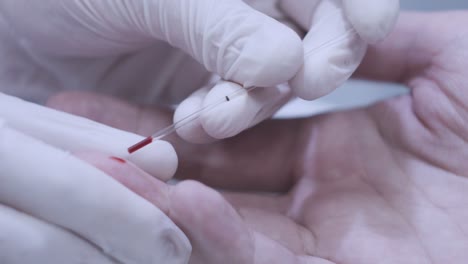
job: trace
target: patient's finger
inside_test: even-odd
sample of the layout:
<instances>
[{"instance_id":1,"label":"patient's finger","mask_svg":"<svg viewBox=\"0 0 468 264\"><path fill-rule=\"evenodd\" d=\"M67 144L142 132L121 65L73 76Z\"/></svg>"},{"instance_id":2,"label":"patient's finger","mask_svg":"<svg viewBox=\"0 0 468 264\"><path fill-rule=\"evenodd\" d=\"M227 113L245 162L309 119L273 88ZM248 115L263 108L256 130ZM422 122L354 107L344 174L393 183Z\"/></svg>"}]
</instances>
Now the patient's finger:
<instances>
[{"instance_id":1,"label":"patient's finger","mask_svg":"<svg viewBox=\"0 0 468 264\"><path fill-rule=\"evenodd\" d=\"M403 13L400 17L396 25L394 30L385 41L376 45L370 47L362 63L354 76L356 77L381 81L398 82L405 83L419 74L423 70L433 64L433 55L440 52L439 45L434 45L434 41L439 41L444 45L450 42L444 38L443 32L447 31L442 28L433 29L432 27L443 27L443 22L446 18L444 14ZM455 20L458 16L453 16Z\"/></svg>"},{"instance_id":2,"label":"patient's finger","mask_svg":"<svg viewBox=\"0 0 468 264\"><path fill-rule=\"evenodd\" d=\"M169 216L184 231L191 241L193 248L191 263L223 263L227 260L231 263L248 263L253 254L253 243L247 228L233 208L229 206L219 194L195 182L183 182L176 186L169 186L147 175L142 171L130 164L97 154L93 154L79 155L84 160L90 162L125 185L130 189L154 204Z\"/></svg>"},{"instance_id":3,"label":"patient's finger","mask_svg":"<svg viewBox=\"0 0 468 264\"><path fill-rule=\"evenodd\" d=\"M241 210L242 219L234 208L217 192L199 183L192 181L186 181L173 186L167 185L151 177L131 164L98 154L87 154L80 156L115 178L126 186L163 210L186 234L191 240L193 247L191 262L195 264L242 263L254 264L297 263L328 263L321 259L312 257L304 258L296 257L302 255L312 255L314 251L314 245L313 236L306 230L287 217L277 213L270 213L255 209ZM236 197L232 195L230 200L236 201L241 195Z\"/></svg>"}]
</instances>

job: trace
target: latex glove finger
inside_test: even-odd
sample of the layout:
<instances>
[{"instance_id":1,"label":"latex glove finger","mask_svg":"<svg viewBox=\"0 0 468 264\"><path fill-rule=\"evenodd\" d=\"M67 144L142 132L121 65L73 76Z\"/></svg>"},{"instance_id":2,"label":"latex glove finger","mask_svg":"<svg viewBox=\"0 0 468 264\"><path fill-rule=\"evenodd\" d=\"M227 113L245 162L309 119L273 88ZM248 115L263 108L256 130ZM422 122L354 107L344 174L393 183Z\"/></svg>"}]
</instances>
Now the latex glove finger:
<instances>
[{"instance_id":1,"label":"latex glove finger","mask_svg":"<svg viewBox=\"0 0 468 264\"><path fill-rule=\"evenodd\" d=\"M227 99L225 103L217 106L213 109L201 113L198 119L186 126L180 128L176 131L183 139L196 143L206 143L216 139L221 139L234 136L248 128L257 124L267 118L272 116L280 107L290 99L290 88L284 85L271 88L257 88L249 92L244 92L232 98ZM221 82L210 90L206 87L194 93L179 106L174 115L174 122L178 122L188 115L214 103L238 90L243 88L239 85L229 82Z\"/></svg>"},{"instance_id":2,"label":"latex glove finger","mask_svg":"<svg viewBox=\"0 0 468 264\"><path fill-rule=\"evenodd\" d=\"M190 244L184 235L160 210L121 185L103 172L65 152L56 149L9 128L3 124L0 128L0 182L0 202L73 232L93 243L103 251L123 263L129 264L152 263L187 263L190 253Z\"/></svg>"},{"instance_id":3,"label":"latex glove finger","mask_svg":"<svg viewBox=\"0 0 468 264\"><path fill-rule=\"evenodd\" d=\"M247 86L256 85L264 87L276 85L288 81L296 72L302 63L303 51L300 39L292 30L273 19L255 10L240 0L199 0L195 1L177 0L107 0L95 1L73 0L32 2L25 0L6 0L0 2L0 8L8 19L15 22L14 27L35 42L30 44L52 54L90 56L102 56L106 54L126 52L152 45L156 39L163 40L191 55L207 69L220 75L225 79L234 81ZM28 15L28 20L18 20L26 11ZM49 14L57 14L48 17L49 21L44 24L44 17ZM63 34L63 32L73 32L74 34ZM30 10L35 10L32 15Z\"/></svg>"},{"instance_id":4,"label":"latex glove finger","mask_svg":"<svg viewBox=\"0 0 468 264\"><path fill-rule=\"evenodd\" d=\"M15 210L2 205L0 205L0 241L2 241L1 256L2 263L9 264L39 263L58 264L66 263L71 264L91 263L100 264L117 264L94 246L86 241L72 234L68 231L47 223Z\"/></svg>"},{"instance_id":5,"label":"latex glove finger","mask_svg":"<svg viewBox=\"0 0 468 264\"><path fill-rule=\"evenodd\" d=\"M23 101L17 98L8 96L0 93L0 117L6 120L10 126L27 134L67 151L76 152L87 150L95 150L109 154L109 155L127 158L154 176L164 180L170 179L174 174L177 168L177 156L172 146L168 143L164 141L157 141L133 155L129 155L127 149L130 146L143 139L143 137L137 135L112 128L106 126L86 119L61 112Z\"/></svg>"},{"instance_id":6,"label":"latex glove finger","mask_svg":"<svg viewBox=\"0 0 468 264\"><path fill-rule=\"evenodd\" d=\"M395 25L398 17L400 6L400 0L343 0L343 7L346 13L348 19L360 36L362 38L369 43L375 43L382 40L391 32Z\"/></svg>"},{"instance_id":7,"label":"latex glove finger","mask_svg":"<svg viewBox=\"0 0 468 264\"><path fill-rule=\"evenodd\" d=\"M312 100L327 94L342 85L353 73L357 68L365 55L367 44L355 31L351 24L347 19L346 15L341 5L341 0L308 1L290 0L283 0L282 6L293 18L297 19L299 23L309 30L304 40L305 60L304 64L297 74L289 83L297 96L307 100ZM303 2L307 2L306 6Z\"/></svg>"},{"instance_id":8,"label":"latex glove finger","mask_svg":"<svg viewBox=\"0 0 468 264\"><path fill-rule=\"evenodd\" d=\"M330 262L317 258L309 257L298 257L279 243L249 228L248 224L242 219L233 207L217 192L199 183L192 181L186 181L173 186L167 185L151 177L130 164L117 162L97 156L86 156L86 160L115 178L129 188L160 208L164 208L165 212L185 231L192 241L194 250L189 262L194 264L209 263L230 263L271 264L295 263L314 264L326 264Z\"/></svg>"},{"instance_id":9,"label":"latex glove finger","mask_svg":"<svg viewBox=\"0 0 468 264\"><path fill-rule=\"evenodd\" d=\"M307 1L299 0L282 0L282 9L306 29L310 29L304 40L305 52L305 62L303 67L290 83L297 95L302 98L311 100L327 94L343 84L355 71L363 59L368 44L383 39L390 31L395 23L398 14L399 2L394 0L370 1L365 2L373 2L364 5L362 1L355 1L351 0L342 2L338 0Z\"/></svg>"}]
</instances>

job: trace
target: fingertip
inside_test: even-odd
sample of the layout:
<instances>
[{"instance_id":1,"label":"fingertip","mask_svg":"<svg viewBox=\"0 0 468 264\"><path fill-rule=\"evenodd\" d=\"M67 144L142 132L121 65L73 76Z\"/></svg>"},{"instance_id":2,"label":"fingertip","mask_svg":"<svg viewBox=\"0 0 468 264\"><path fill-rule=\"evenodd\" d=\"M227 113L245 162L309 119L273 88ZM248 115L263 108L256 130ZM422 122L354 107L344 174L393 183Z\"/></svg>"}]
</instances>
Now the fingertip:
<instances>
[{"instance_id":1,"label":"fingertip","mask_svg":"<svg viewBox=\"0 0 468 264\"><path fill-rule=\"evenodd\" d=\"M178 165L178 158L175 150L173 146L169 143L165 141L154 141L153 143L132 154L127 156L128 159L137 165L142 168L148 173L161 180L166 181L170 180L174 175L177 169Z\"/></svg>"},{"instance_id":2,"label":"fingertip","mask_svg":"<svg viewBox=\"0 0 468 264\"><path fill-rule=\"evenodd\" d=\"M290 82L292 88L295 95L305 100L313 100L328 94L336 89L349 79L364 58L367 47L367 44L357 35L349 33L343 38L341 38L339 43L323 48L318 52L312 52L319 45L313 33L309 33L304 40L304 44L306 47L306 55L304 64L297 74Z\"/></svg>"},{"instance_id":3,"label":"fingertip","mask_svg":"<svg viewBox=\"0 0 468 264\"><path fill-rule=\"evenodd\" d=\"M203 211L200 213L205 213L210 210L217 208L220 202L224 202L222 196L218 193L212 189L201 183L197 181L191 180L186 180L179 183L175 186L171 188L171 193L170 193L172 200L175 204L183 204L184 206L181 211L185 212L187 208L184 207L194 208L198 208L192 211ZM215 204L207 205L205 202L215 203ZM200 199L204 201L204 203L200 203Z\"/></svg>"},{"instance_id":4,"label":"fingertip","mask_svg":"<svg viewBox=\"0 0 468 264\"><path fill-rule=\"evenodd\" d=\"M237 213L224 198L220 193L199 182L191 180L179 182L176 186L171 187L169 194L169 198L171 202L171 218L191 235L191 238L197 240L211 236L210 239L224 237L225 232L231 232L237 229L241 230L242 228L239 224L240 218ZM202 243L211 243L208 240ZM207 220L212 223L207 225ZM241 231L235 234L240 235ZM224 241L228 243L233 241Z\"/></svg>"},{"instance_id":5,"label":"fingertip","mask_svg":"<svg viewBox=\"0 0 468 264\"><path fill-rule=\"evenodd\" d=\"M392 30L395 25L398 18L400 7L399 0L343 0L343 6L348 18L348 19L359 34L367 43L372 44L376 43L384 39Z\"/></svg>"},{"instance_id":6,"label":"fingertip","mask_svg":"<svg viewBox=\"0 0 468 264\"><path fill-rule=\"evenodd\" d=\"M233 64L224 78L235 81L242 84L246 87L253 86L268 87L277 85L288 81L296 74L303 62L303 46L300 37L291 29L275 20L267 17L265 22L252 34L248 36L247 41L242 48L239 56Z\"/></svg>"},{"instance_id":7,"label":"fingertip","mask_svg":"<svg viewBox=\"0 0 468 264\"><path fill-rule=\"evenodd\" d=\"M238 94L233 98L225 103L217 106L212 110L201 113L200 117L200 121L204 130L210 137L217 139L222 139L231 137L236 135L248 128L252 121L258 111L257 107L249 101L250 99L247 91ZM240 89L244 89L240 85L230 82L221 82L212 89L206 96L203 105L205 107L215 103L226 96Z\"/></svg>"},{"instance_id":8,"label":"fingertip","mask_svg":"<svg viewBox=\"0 0 468 264\"><path fill-rule=\"evenodd\" d=\"M171 186L169 193L169 199L171 202L170 216L175 222L179 226L186 230L190 230L191 233L204 232L198 229L203 224L206 219L210 219L211 215L215 215L219 210L219 208L224 206L222 198L218 193L199 182L191 180L187 180L179 183L175 186Z\"/></svg>"},{"instance_id":9,"label":"fingertip","mask_svg":"<svg viewBox=\"0 0 468 264\"><path fill-rule=\"evenodd\" d=\"M215 139L208 135L205 131L202 125L200 120L197 118L192 122L182 127L178 128L176 132L180 137L189 142L197 144L204 144L209 143L214 141ZM202 107L203 101L205 97L208 92L208 88L202 88L194 93L188 98L181 103L177 108L174 114L174 124L181 120L193 113L197 111Z\"/></svg>"},{"instance_id":10,"label":"fingertip","mask_svg":"<svg viewBox=\"0 0 468 264\"><path fill-rule=\"evenodd\" d=\"M235 136L250 127L272 116L291 96L291 88L287 85L279 85L274 87L264 88L256 88L255 90L248 91L238 84L231 82L221 81L211 89L204 88L196 92L183 102L176 111L174 118L174 123L179 122L186 117L203 109L195 120L177 129L177 134L184 139L193 143L210 143L218 139L223 139Z\"/></svg>"}]
</instances>

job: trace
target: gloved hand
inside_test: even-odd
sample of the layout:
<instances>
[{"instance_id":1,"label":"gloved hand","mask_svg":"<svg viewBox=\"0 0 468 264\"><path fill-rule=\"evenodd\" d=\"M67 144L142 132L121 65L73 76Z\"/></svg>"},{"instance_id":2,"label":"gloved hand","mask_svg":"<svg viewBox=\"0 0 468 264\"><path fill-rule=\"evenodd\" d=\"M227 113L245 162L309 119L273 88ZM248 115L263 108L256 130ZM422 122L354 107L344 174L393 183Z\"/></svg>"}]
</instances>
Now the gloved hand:
<instances>
[{"instance_id":1,"label":"gloved hand","mask_svg":"<svg viewBox=\"0 0 468 264\"><path fill-rule=\"evenodd\" d=\"M118 157L126 158L126 146L142 139L140 136L104 126L88 120L41 107L0 93L0 262L6 264L45 263L51 264L76 263L119 264L164 263L187 264L191 249L189 241L180 230L163 212L117 182L107 175L69 153L95 150L107 154L110 162L123 162ZM161 179L166 180L173 175L177 164L177 159L173 148L167 142L158 142L129 157L135 164Z\"/></svg>"},{"instance_id":2,"label":"gloved hand","mask_svg":"<svg viewBox=\"0 0 468 264\"><path fill-rule=\"evenodd\" d=\"M269 14L275 5L280 3L286 14L301 25L307 34L303 47L298 36L290 29L271 18L254 10L239 0L202 0L198 1L178 0L158 0L144 1L112 0L94 1L74 0L44 1L31 3L25 0L6 0L0 2L0 31L3 44L0 51L5 59L0 66L0 74L4 75L2 89L10 86L17 95L21 86L25 92L19 95L28 97L42 90L87 89L146 102L163 102L178 101L205 84L213 72L232 83L217 85L211 92L206 88L198 91L181 106L176 117L176 121L213 100L214 96L227 93L220 85L235 88L250 86L270 87L255 95L239 98L237 103L223 111L215 111L202 117L197 124L178 132L186 139L197 142L206 142L212 139L232 136L272 115L290 96L289 87L271 87L290 80L297 95L308 99L315 98L332 90L349 77L362 59L367 41L373 41L381 38L389 31L396 17L398 6L398 0L365 1L339 0L304 1L294 0L250 0L250 4ZM183 53L171 48L165 42L179 48L202 64L202 67ZM317 49L327 45L332 38L333 45L317 53ZM355 28L359 35L350 34L349 28ZM362 16L360 10L369 12ZM306 58L304 66L304 48Z\"/></svg>"},{"instance_id":3,"label":"gloved hand","mask_svg":"<svg viewBox=\"0 0 468 264\"><path fill-rule=\"evenodd\" d=\"M166 104L184 99L191 93L205 85L214 73L225 79L246 86L258 86L267 87L286 82L293 77L302 65L303 51L300 38L294 31L264 14L255 10L240 0L198 0L194 1L180 0L106 0L96 1L74 0L51 0L35 2L23 0L0 0L0 13L2 17L3 28L1 53L6 59L1 62L0 74L5 76L2 87L11 87L16 95L29 98L32 94L42 90L54 92L63 89L87 89L148 103L160 102ZM42 96L40 100L45 101L46 96ZM25 92L19 93L21 86ZM173 49L170 45L182 50Z\"/></svg>"},{"instance_id":4,"label":"gloved hand","mask_svg":"<svg viewBox=\"0 0 468 264\"><path fill-rule=\"evenodd\" d=\"M361 62L366 52L367 46L383 39L390 33L398 17L399 5L399 0L246 0L251 6L292 27L298 32L305 35L303 42L304 50L304 63L299 71L289 83L295 95L308 100L316 99L334 90L344 83L354 72ZM228 104L201 116L198 122L179 130L179 135L194 142L208 142L215 138L224 138L233 136L269 117L287 101L289 93L288 87L278 88L252 92L252 96L245 96L238 99L236 103ZM222 89L216 86L211 92L206 88L196 92L179 107L175 117L175 122L204 105L208 105L219 98L229 90L237 88L232 84L225 84L231 89Z\"/></svg>"}]
</instances>

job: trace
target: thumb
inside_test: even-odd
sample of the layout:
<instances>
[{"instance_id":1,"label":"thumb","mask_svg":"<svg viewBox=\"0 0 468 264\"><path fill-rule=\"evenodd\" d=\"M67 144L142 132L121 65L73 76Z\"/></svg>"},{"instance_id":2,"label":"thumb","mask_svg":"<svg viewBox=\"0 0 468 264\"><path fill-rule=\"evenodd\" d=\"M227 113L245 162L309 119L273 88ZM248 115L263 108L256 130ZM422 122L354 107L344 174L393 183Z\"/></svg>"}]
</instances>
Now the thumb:
<instances>
[{"instance_id":1,"label":"thumb","mask_svg":"<svg viewBox=\"0 0 468 264\"><path fill-rule=\"evenodd\" d=\"M385 38L392 30L397 20L399 12L399 0L343 0L343 7L348 19L360 36L369 43L375 43Z\"/></svg>"},{"instance_id":2,"label":"thumb","mask_svg":"<svg viewBox=\"0 0 468 264\"><path fill-rule=\"evenodd\" d=\"M196 143L205 143L213 141L213 139L222 139L232 137L249 128L254 126L268 118L269 118L291 98L291 91L289 87L285 85L279 85L274 87L264 88L258 88L249 92L238 85L230 82L220 82L215 87L210 90L206 87L195 92L179 105L174 116L174 122L178 122L188 116L200 109L210 108L208 111L203 111L197 119L189 125L182 127L177 130L178 135L189 142ZM210 106L226 97L230 99L218 105L213 109ZM237 97L229 96L233 93L239 94Z\"/></svg>"},{"instance_id":3,"label":"thumb","mask_svg":"<svg viewBox=\"0 0 468 264\"><path fill-rule=\"evenodd\" d=\"M308 31L303 43L305 51L304 64L295 77L291 80L290 84L297 96L307 100L312 100L328 94L340 86L349 78L359 65L366 52L367 47L367 43L357 34L348 20L342 6L342 0L336 0L310 1L304 0L282 0L281 4L284 10L288 14L303 27Z\"/></svg>"},{"instance_id":4,"label":"thumb","mask_svg":"<svg viewBox=\"0 0 468 264\"><path fill-rule=\"evenodd\" d=\"M312 100L327 94L337 88L350 78L363 59L369 43L374 43L385 38L392 29L398 16L399 6L398 0L301 0L281 0L281 6L285 12L309 32L304 39L305 52L304 65L290 83L297 95L304 99Z\"/></svg>"}]
</instances>

